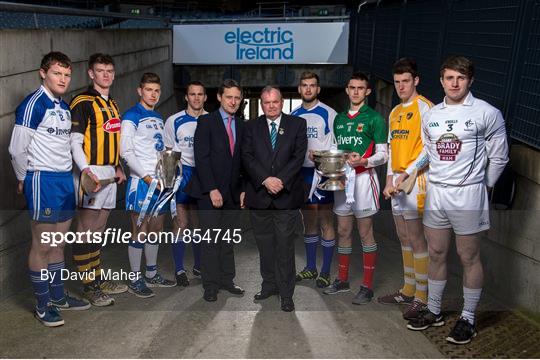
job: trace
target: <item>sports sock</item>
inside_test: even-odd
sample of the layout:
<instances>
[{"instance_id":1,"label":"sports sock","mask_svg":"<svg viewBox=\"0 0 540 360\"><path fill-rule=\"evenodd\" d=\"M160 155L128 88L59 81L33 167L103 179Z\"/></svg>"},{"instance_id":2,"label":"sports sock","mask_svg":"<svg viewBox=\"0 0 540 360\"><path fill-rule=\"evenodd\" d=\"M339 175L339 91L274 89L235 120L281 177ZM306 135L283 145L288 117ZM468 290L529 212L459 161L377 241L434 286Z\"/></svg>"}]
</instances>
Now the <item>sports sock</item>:
<instances>
[{"instance_id":1,"label":"sports sock","mask_svg":"<svg viewBox=\"0 0 540 360\"><path fill-rule=\"evenodd\" d=\"M86 243L80 244L74 243L72 247L73 259L76 266L77 270L80 274L82 283L83 283L85 290L95 285L95 281L94 276L90 275L91 273L91 263L95 261L96 259L91 248L92 244Z\"/></svg>"},{"instance_id":2,"label":"sports sock","mask_svg":"<svg viewBox=\"0 0 540 360\"><path fill-rule=\"evenodd\" d=\"M348 281L349 273L350 258L352 251L352 247L338 247L337 251L338 253L338 279L341 281L346 282Z\"/></svg>"},{"instance_id":3,"label":"sports sock","mask_svg":"<svg viewBox=\"0 0 540 360\"><path fill-rule=\"evenodd\" d=\"M53 301L57 301L61 300L64 296L64 286L63 281L61 277L62 270L65 265L63 261L61 262L48 264L49 275L50 279L50 296Z\"/></svg>"},{"instance_id":4,"label":"sports sock","mask_svg":"<svg viewBox=\"0 0 540 360\"><path fill-rule=\"evenodd\" d=\"M30 277L33 289L37 302L36 309L39 311L43 311L47 306L50 300L49 288L48 284L49 276L44 276L42 280L41 271L35 271L29 270Z\"/></svg>"},{"instance_id":5,"label":"sports sock","mask_svg":"<svg viewBox=\"0 0 540 360\"><path fill-rule=\"evenodd\" d=\"M413 296L415 293L415 276L414 261L412 247L408 246L402 246L403 269L404 273L404 284L401 290L402 294L409 297Z\"/></svg>"},{"instance_id":6,"label":"sports sock","mask_svg":"<svg viewBox=\"0 0 540 360\"><path fill-rule=\"evenodd\" d=\"M363 285L369 289L373 289L373 280L375 268L377 252L377 243L367 246L362 246L363 252L363 267L364 271L363 278Z\"/></svg>"},{"instance_id":7,"label":"sports sock","mask_svg":"<svg viewBox=\"0 0 540 360\"><path fill-rule=\"evenodd\" d=\"M128 254L130 265L131 271L137 273L136 279L139 279L141 264L142 253L144 244L133 239L128 246ZM132 282L136 282L133 279Z\"/></svg>"},{"instance_id":8,"label":"sports sock","mask_svg":"<svg viewBox=\"0 0 540 360\"><path fill-rule=\"evenodd\" d=\"M185 270L184 267L184 259L185 247L186 245L181 236L177 237L175 242L173 242L172 247L173 257L175 265L175 271L177 275L180 271Z\"/></svg>"},{"instance_id":9,"label":"sports sock","mask_svg":"<svg viewBox=\"0 0 540 360\"><path fill-rule=\"evenodd\" d=\"M319 238L318 234L309 235L304 233L304 240L306 255L306 269L316 271L316 255Z\"/></svg>"},{"instance_id":10,"label":"sports sock","mask_svg":"<svg viewBox=\"0 0 540 360\"><path fill-rule=\"evenodd\" d=\"M470 325L475 323L475 312L479 301L481 296L482 288L474 289L463 287L463 292L464 304L461 316L462 317L469 321Z\"/></svg>"},{"instance_id":11,"label":"sports sock","mask_svg":"<svg viewBox=\"0 0 540 360\"><path fill-rule=\"evenodd\" d=\"M428 274L427 276L428 269L428 265L429 257L427 252L424 253L414 254L414 271L416 287L415 294L415 299L425 304L427 303L427 285Z\"/></svg>"},{"instance_id":12,"label":"sports sock","mask_svg":"<svg viewBox=\"0 0 540 360\"><path fill-rule=\"evenodd\" d=\"M157 261L159 245L155 244L146 243L145 248L146 270L145 274L147 278L152 278L156 275L157 271Z\"/></svg>"},{"instance_id":13,"label":"sports sock","mask_svg":"<svg viewBox=\"0 0 540 360\"><path fill-rule=\"evenodd\" d=\"M433 280L428 278L428 303L427 301L429 311L430 311L434 314L439 315L441 312L442 297L446 284L447 280Z\"/></svg>"},{"instance_id":14,"label":"sports sock","mask_svg":"<svg viewBox=\"0 0 540 360\"><path fill-rule=\"evenodd\" d=\"M323 252L323 261L321 269L321 274L329 274L330 272L333 255L335 244L335 240L333 239L327 240L321 237L321 244Z\"/></svg>"}]
</instances>

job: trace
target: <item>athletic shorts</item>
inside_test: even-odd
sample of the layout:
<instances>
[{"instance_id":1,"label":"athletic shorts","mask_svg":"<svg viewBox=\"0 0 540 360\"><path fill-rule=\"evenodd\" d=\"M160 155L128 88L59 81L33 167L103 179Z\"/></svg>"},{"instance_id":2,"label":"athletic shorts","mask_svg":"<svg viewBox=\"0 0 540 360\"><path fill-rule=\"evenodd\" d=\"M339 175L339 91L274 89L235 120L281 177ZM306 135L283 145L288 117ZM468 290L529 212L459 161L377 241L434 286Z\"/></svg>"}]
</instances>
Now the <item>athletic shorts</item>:
<instances>
[{"instance_id":1,"label":"athletic shorts","mask_svg":"<svg viewBox=\"0 0 540 360\"><path fill-rule=\"evenodd\" d=\"M394 216L401 216L406 220L418 219L421 218L424 210L426 192L428 171L424 171L418 174L414 187L409 195L402 191L393 196L391 200L392 212ZM393 175L393 183L399 177L400 173Z\"/></svg>"},{"instance_id":2,"label":"athletic shorts","mask_svg":"<svg viewBox=\"0 0 540 360\"><path fill-rule=\"evenodd\" d=\"M182 180L179 188L175 195L177 204L196 204L196 199L182 191L189 182L193 175L195 168L187 165L182 165Z\"/></svg>"},{"instance_id":3,"label":"athletic shorts","mask_svg":"<svg viewBox=\"0 0 540 360\"><path fill-rule=\"evenodd\" d=\"M76 199L72 175L71 172L30 171L28 171L24 181L24 194L31 219L35 221L51 223L57 223L66 221L74 217Z\"/></svg>"},{"instance_id":4,"label":"athletic shorts","mask_svg":"<svg viewBox=\"0 0 540 360\"><path fill-rule=\"evenodd\" d=\"M347 205L345 191L336 191L334 195L335 202L334 205L334 213L339 216L346 216L353 215L357 218L363 218L371 216L377 213L380 207L379 199L380 193L380 189L378 179L374 169L369 169L356 175L354 194L355 203Z\"/></svg>"},{"instance_id":5,"label":"athletic shorts","mask_svg":"<svg viewBox=\"0 0 540 360\"><path fill-rule=\"evenodd\" d=\"M116 206L116 202L117 184L115 183L108 184L96 193L85 194L80 185L80 179L81 173L74 173L74 183L77 190L77 205L82 208L93 209L99 210L100 209L114 209ZM110 165L104 166L90 165L90 170L101 180L115 177L116 173L115 167Z\"/></svg>"},{"instance_id":6,"label":"athletic shorts","mask_svg":"<svg viewBox=\"0 0 540 360\"><path fill-rule=\"evenodd\" d=\"M320 195L322 199L320 199L314 194L311 199L307 199L306 204L328 204L334 202L334 196L333 192L316 189L316 193ZM315 169L314 167L302 167L301 171L305 184L307 185L308 193L311 188L314 175ZM322 177L320 184L324 183L327 179L326 177Z\"/></svg>"},{"instance_id":7,"label":"athletic shorts","mask_svg":"<svg viewBox=\"0 0 540 360\"><path fill-rule=\"evenodd\" d=\"M126 210L135 212L140 213L143 206L144 201L148 192L149 186L141 179L137 177L129 177L127 184ZM147 214L149 214L156 203L158 199L160 192L156 189L153 194L149 205L147 209ZM166 205L163 206L159 213L160 214L167 212L170 208L170 201L168 201Z\"/></svg>"},{"instance_id":8,"label":"athletic shorts","mask_svg":"<svg viewBox=\"0 0 540 360\"><path fill-rule=\"evenodd\" d=\"M446 186L439 184L430 183L427 190L424 214L423 219L423 224L428 227L438 229L443 229L452 228L457 235L467 235L474 234L489 229L490 225L489 214L489 204L486 186L482 183L462 186Z\"/></svg>"}]
</instances>

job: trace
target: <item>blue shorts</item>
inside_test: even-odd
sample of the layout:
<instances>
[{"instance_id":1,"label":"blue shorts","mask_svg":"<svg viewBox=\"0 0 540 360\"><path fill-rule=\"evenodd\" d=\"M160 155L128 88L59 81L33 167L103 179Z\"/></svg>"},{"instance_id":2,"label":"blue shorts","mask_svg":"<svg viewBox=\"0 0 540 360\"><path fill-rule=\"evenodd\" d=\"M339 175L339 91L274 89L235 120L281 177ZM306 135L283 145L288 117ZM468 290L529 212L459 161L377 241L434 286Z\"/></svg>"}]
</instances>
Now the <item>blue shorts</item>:
<instances>
[{"instance_id":1,"label":"blue shorts","mask_svg":"<svg viewBox=\"0 0 540 360\"><path fill-rule=\"evenodd\" d=\"M140 213L149 188L149 185L145 183L142 179L130 177L127 183L126 210L135 212ZM147 209L147 214L149 214L156 203L158 199L160 192L156 189L153 194L149 205ZM162 214L169 211L170 205L170 200L162 208L158 214Z\"/></svg>"},{"instance_id":2,"label":"blue shorts","mask_svg":"<svg viewBox=\"0 0 540 360\"><path fill-rule=\"evenodd\" d=\"M329 204L334 203L334 196L333 192L317 189L316 192L323 197L320 199L314 194L311 199L307 199L306 204ZM314 167L302 167L301 172L305 183L308 187L308 193L311 188L315 169ZM322 183L328 179L326 177L322 177L321 182Z\"/></svg>"},{"instance_id":3,"label":"blue shorts","mask_svg":"<svg viewBox=\"0 0 540 360\"><path fill-rule=\"evenodd\" d=\"M179 188L175 195L177 204L196 204L196 199L182 191L189 182L193 175L195 168L187 165L182 165L182 180Z\"/></svg>"},{"instance_id":4,"label":"blue shorts","mask_svg":"<svg viewBox=\"0 0 540 360\"><path fill-rule=\"evenodd\" d=\"M54 223L63 222L73 218L75 210L76 196L71 172L30 171L28 171L24 182L24 194L29 212L32 220L41 222Z\"/></svg>"}]
</instances>

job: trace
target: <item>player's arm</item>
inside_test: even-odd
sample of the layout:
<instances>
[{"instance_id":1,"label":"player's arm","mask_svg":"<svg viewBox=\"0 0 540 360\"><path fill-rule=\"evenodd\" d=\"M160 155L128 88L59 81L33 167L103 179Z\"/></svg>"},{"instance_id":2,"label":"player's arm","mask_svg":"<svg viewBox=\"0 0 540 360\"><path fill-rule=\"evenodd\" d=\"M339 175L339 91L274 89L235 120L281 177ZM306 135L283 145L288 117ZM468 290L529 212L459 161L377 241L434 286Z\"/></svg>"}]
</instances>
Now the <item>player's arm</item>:
<instances>
[{"instance_id":1,"label":"player's arm","mask_svg":"<svg viewBox=\"0 0 540 360\"><path fill-rule=\"evenodd\" d=\"M375 153L367 159L367 163L365 166L366 168L370 168L378 166L385 164L388 160L387 132L385 123L382 117L378 116L375 124L374 135L375 149Z\"/></svg>"},{"instance_id":2,"label":"player's arm","mask_svg":"<svg viewBox=\"0 0 540 360\"><path fill-rule=\"evenodd\" d=\"M164 127L164 136L163 138L165 146L168 149L172 149L174 146L176 142L175 138L175 134L174 123L175 119L174 115L171 115L166 121Z\"/></svg>"},{"instance_id":3,"label":"player's arm","mask_svg":"<svg viewBox=\"0 0 540 360\"><path fill-rule=\"evenodd\" d=\"M488 159L489 160L486 169L485 181L488 188L492 188L503 171L508 161L508 145L504 120L500 111L499 110L495 110L486 115L487 126L485 139L486 143L486 151Z\"/></svg>"},{"instance_id":4,"label":"player's arm","mask_svg":"<svg viewBox=\"0 0 540 360\"><path fill-rule=\"evenodd\" d=\"M84 95L79 95L73 99L70 105L71 118L72 122L70 141L71 149L73 158L78 168L82 171L89 171L89 165L83 148L84 138L84 134L88 125L88 120L91 115L92 107L91 109L92 99Z\"/></svg>"},{"instance_id":5,"label":"player's arm","mask_svg":"<svg viewBox=\"0 0 540 360\"><path fill-rule=\"evenodd\" d=\"M148 174L137 157L135 153L135 147L134 140L138 125L138 121L124 118L121 124L120 149L120 155L126 162L129 167L132 174L142 179L146 182L149 182L150 174Z\"/></svg>"},{"instance_id":6,"label":"player's arm","mask_svg":"<svg viewBox=\"0 0 540 360\"><path fill-rule=\"evenodd\" d=\"M419 172L421 170L429 166L428 147L428 137L427 133L429 118L431 114L430 109L432 104L427 104L420 102L419 104L421 116L421 130L420 134L423 145L422 151L414 161L409 165L405 171L409 175L413 173L413 171Z\"/></svg>"},{"instance_id":7,"label":"player's arm","mask_svg":"<svg viewBox=\"0 0 540 360\"><path fill-rule=\"evenodd\" d=\"M329 124L330 134L329 132L330 140L330 149L333 150L337 149L337 142L334 131L334 122L336 118L337 114L338 113L334 111L329 114Z\"/></svg>"}]
</instances>

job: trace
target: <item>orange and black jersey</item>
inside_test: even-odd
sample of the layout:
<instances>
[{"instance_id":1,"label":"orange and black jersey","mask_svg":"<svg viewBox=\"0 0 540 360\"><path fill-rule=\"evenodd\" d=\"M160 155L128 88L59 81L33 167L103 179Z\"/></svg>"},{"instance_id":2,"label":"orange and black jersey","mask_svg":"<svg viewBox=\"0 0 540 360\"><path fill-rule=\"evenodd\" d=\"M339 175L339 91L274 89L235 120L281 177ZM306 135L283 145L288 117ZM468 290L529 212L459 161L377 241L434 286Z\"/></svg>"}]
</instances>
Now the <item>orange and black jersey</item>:
<instances>
[{"instance_id":1,"label":"orange and black jersey","mask_svg":"<svg viewBox=\"0 0 540 360\"><path fill-rule=\"evenodd\" d=\"M80 133L84 135L83 148L87 161L91 165L111 165L116 166L119 162L119 146L121 122L119 108L115 101L110 96L107 101L92 87L86 91L76 96L72 101L70 105L72 122L72 132Z\"/></svg>"}]
</instances>

